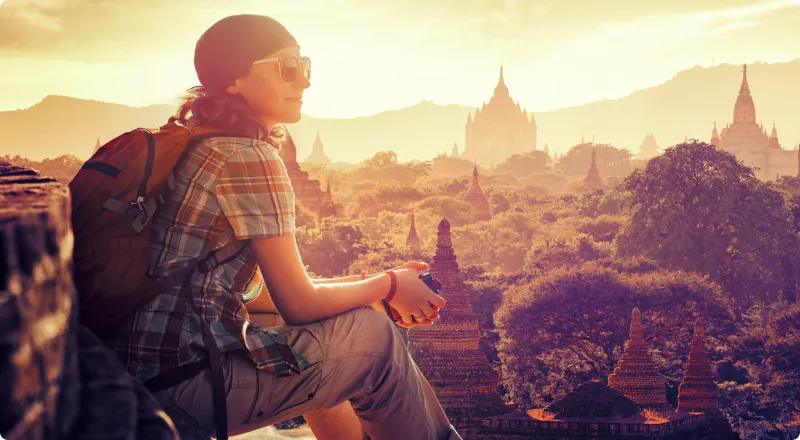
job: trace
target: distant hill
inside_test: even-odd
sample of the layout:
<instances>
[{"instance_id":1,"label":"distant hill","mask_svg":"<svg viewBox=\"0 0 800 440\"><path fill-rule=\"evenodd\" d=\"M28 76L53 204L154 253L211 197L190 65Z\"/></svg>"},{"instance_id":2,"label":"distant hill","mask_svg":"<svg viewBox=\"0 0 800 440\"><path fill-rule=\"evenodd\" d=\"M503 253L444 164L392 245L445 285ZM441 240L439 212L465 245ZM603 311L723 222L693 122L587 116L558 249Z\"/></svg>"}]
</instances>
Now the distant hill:
<instances>
[{"instance_id":1,"label":"distant hill","mask_svg":"<svg viewBox=\"0 0 800 440\"><path fill-rule=\"evenodd\" d=\"M539 129L538 149L548 143L551 151L564 152L583 138L628 148L635 153L647 133L652 132L662 148L683 141L685 136L708 141L715 120L720 129L731 120L735 101L741 81L741 67L726 64L708 68L697 67L677 73L673 78L658 86L638 91L620 99L599 101L584 105L535 114ZM402 161L429 159L446 150L449 154L455 141L463 151L466 115L476 109L457 105L439 105L425 101L410 107L352 119L332 119L304 116L301 122L288 126L297 144L299 161L309 154L318 128L327 154L334 161L356 163L381 150L395 150ZM104 142L118 134L139 126L154 127L161 125L175 111L171 105L155 105L141 108L58 96L49 96L29 109L0 112L0 154L20 154L36 160L68 153L85 158L92 152L97 137ZM784 148L800 143L797 103L800 99L800 63L800 59L784 63L756 63L748 66L748 77L759 120L769 132L774 121L777 125L779 137ZM475 85L484 88L488 99L495 84ZM523 102L529 109L537 104Z\"/></svg>"}]
</instances>

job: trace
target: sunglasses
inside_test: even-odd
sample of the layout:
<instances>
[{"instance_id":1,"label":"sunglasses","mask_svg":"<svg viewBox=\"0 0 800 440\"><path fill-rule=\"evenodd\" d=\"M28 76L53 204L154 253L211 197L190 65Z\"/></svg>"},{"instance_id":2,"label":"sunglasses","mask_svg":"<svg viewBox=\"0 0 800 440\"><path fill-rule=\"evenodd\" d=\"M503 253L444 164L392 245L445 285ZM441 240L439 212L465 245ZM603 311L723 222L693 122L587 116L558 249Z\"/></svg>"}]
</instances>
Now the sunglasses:
<instances>
[{"instance_id":1,"label":"sunglasses","mask_svg":"<svg viewBox=\"0 0 800 440\"><path fill-rule=\"evenodd\" d=\"M269 58L258 60L252 63L253 65L271 62L278 62L279 68L279 73L282 80L286 82L294 82L298 77L298 75L303 75L306 79L310 80L311 73L310 69L311 65L311 60L307 57L302 57L298 58L293 56L288 55L277 57Z\"/></svg>"}]
</instances>

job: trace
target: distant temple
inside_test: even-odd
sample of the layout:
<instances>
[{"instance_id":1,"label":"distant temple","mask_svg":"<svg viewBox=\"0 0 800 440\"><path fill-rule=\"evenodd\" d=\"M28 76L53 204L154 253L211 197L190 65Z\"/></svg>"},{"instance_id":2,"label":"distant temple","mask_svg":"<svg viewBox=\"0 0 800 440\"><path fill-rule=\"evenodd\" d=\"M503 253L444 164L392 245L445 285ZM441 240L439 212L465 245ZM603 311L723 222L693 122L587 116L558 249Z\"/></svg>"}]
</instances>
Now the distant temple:
<instances>
[{"instance_id":1,"label":"distant temple","mask_svg":"<svg viewBox=\"0 0 800 440\"><path fill-rule=\"evenodd\" d=\"M477 165L475 165L473 173L473 179L472 184L465 198L465 200L471 203L476 212L476 220L480 221L491 219L490 206L488 201L483 193L479 183L479 178L477 169Z\"/></svg>"},{"instance_id":2,"label":"distant temple","mask_svg":"<svg viewBox=\"0 0 800 440\"><path fill-rule=\"evenodd\" d=\"M777 130L774 124L770 135L762 125L756 122L756 110L747 79L747 64L743 68L742 83L734 107L733 122L727 125L719 133L715 123L712 131L711 144L732 153L747 166L757 167L756 176L763 180L770 180L781 175L789 175L794 176L800 173L798 166L799 159L797 150L784 150L779 143Z\"/></svg>"},{"instance_id":3,"label":"distant temple","mask_svg":"<svg viewBox=\"0 0 800 440\"><path fill-rule=\"evenodd\" d=\"M312 150L308 157L306 158L305 162L309 163L327 165L331 165L331 160L327 157L324 151L323 146L320 135L319 130L317 130L316 138L312 146Z\"/></svg>"},{"instance_id":4,"label":"distant temple","mask_svg":"<svg viewBox=\"0 0 800 440\"><path fill-rule=\"evenodd\" d=\"M415 214L411 213L411 221L408 235L405 243L409 246L417 246L421 243L416 230L414 215Z\"/></svg>"},{"instance_id":5,"label":"distant temple","mask_svg":"<svg viewBox=\"0 0 800 440\"><path fill-rule=\"evenodd\" d=\"M648 133L650 134L646 135L640 147L640 151L636 156L637 159L644 159L644 160L652 158L660 154L660 148L655 139L653 133Z\"/></svg>"},{"instance_id":6,"label":"distant temple","mask_svg":"<svg viewBox=\"0 0 800 440\"><path fill-rule=\"evenodd\" d=\"M308 172L302 170L296 159L297 155L297 150L291 135L287 130L285 143L281 146L280 153L283 161L289 175L296 199L312 212L317 214L320 219L331 211L329 204L333 202L329 184L328 183L327 197L321 189L319 181L310 179ZM335 214L342 215L341 211Z\"/></svg>"},{"instance_id":7,"label":"distant temple","mask_svg":"<svg viewBox=\"0 0 800 440\"><path fill-rule=\"evenodd\" d=\"M318 219L320 222L323 218L332 217L336 217L338 209L334 201L333 200L330 185L330 180L328 180L325 191L323 192L320 207L318 211Z\"/></svg>"},{"instance_id":8,"label":"distant temple","mask_svg":"<svg viewBox=\"0 0 800 440\"><path fill-rule=\"evenodd\" d=\"M484 103L480 108L476 109L474 120L470 113L466 120L465 133L466 142L463 156L476 159L482 163L501 163L511 155L536 150L537 124L533 115L528 118L526 109L520 107L519 102L514 102L510 96L509 90L504 82L503 69L501 65L499 80L488 104Z\"/></svg>"},{"instance_id":9,"label":"distant temple","mask_svg":"<svg viewBox=\"0 0 800 440\"><path fill-rule=\"evenodd\" d=\"M457 145L457 143L454 143L452 150L451 158L452 157L460 157L459 151Z\"/></svg>"},{"instance_id":10,"label":"distant temple","mask_svg":"<svg viewBox=\"0 0 800 440\"><path fill-rule=\"evenodd\" d=\"M597 189L602 188L603 184L602 179L600 176L599 171L596 164L596 152L594 147L592 147L591 152L591 161L589 169L583 183L585 187L592 189Z\"/></svg>"}]
</instances>

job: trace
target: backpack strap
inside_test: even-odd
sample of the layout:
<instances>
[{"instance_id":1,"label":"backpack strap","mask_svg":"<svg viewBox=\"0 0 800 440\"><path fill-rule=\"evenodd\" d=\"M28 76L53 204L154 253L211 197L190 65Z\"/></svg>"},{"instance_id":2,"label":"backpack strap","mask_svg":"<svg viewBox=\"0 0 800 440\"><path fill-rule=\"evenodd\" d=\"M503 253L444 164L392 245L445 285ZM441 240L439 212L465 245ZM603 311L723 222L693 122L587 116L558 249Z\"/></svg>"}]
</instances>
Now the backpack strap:
<instances>
[{"instance_id":1,"label":"backpack strap","mask_svg":"<svg viewBox=\"0 0 800 440\"><path fill-rule=\"evenodd\" d=\"M189 305L201 319L204 343L208 352L208 356L199 361L188 364L181 365L161 373L143 383L152 393L169 388L194 377L206 368L210 368L214 411L216 438L220 440L227 440L227 410L224 373L222 367L222 355L214 338L207 320L201 316L193 303L190 282L191 277L196 269L201 273L207 273L219 266L235 258L249 245L249 241L241 241L235 240L230 243L198 260L196 264L176 272L160 280L163 285L174 285L176 281L181 283L181 292Z\"/></svg>"}]
</instances>

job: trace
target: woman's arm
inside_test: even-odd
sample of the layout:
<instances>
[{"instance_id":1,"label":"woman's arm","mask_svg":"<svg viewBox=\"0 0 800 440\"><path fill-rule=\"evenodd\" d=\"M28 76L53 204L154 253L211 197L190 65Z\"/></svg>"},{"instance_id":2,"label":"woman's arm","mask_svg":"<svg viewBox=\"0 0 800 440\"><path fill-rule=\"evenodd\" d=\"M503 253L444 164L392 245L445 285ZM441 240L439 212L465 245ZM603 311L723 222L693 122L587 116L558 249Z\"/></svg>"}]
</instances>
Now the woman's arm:
<instances>
[{"instance_id":1,"label":"woman's arm","mask_svg":"<svg viewBox=\"0 0 800 440\"><path fill-rule=\"evenodd\" d=\"M360 275L354 275L350 276L335 278L329 278L311 279L312 283L316 285L325 284L335 284L339 283L346 282L360 281L361 279ZM373 276L368 276L369 279Z\"/></svg>"},{"instance_id":2,"label":"woman's arm","mask_svg":"<svg viewBox=\"0 0 800 440\"><path fill-rule=\"evenodd\" d=\"M257 259L271 298L280 314L289 325L300 325L336 316L351 310L369 305L385 297L390 290L391 281L388 275L383 274L361 281L359 275L354 276L357 281L314 283L308 276L299 254L294 233L274 237L254 238L250 244Z\"/></svg>"},{"instance_id":3,"label":"woman's arm","mask_svg":"<svg viewBox=\"0 0 800 440\"><path fill-rule=\"evenodd\" d=\"M252 301L246 304L246 307L249 313L260 314L275 314L279 313L272 299L268 288L265 286L262 292ZM313 284L335 284L345 282L361 281L360 275L350 276L337 278L311 279ZM370 305L374 308L381 303L377 302ZM368 276L370 278L381 274L376 274ZM382 308L377 310L382 310Z\"/></svg>"}]
</instances>

